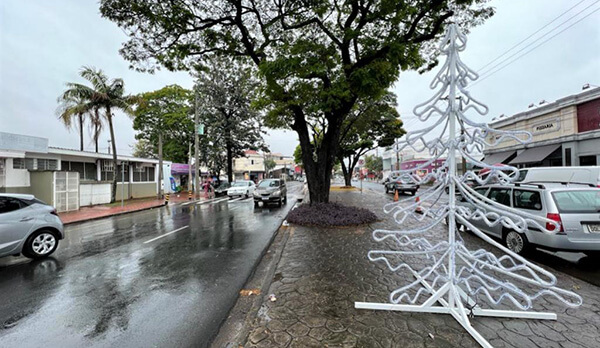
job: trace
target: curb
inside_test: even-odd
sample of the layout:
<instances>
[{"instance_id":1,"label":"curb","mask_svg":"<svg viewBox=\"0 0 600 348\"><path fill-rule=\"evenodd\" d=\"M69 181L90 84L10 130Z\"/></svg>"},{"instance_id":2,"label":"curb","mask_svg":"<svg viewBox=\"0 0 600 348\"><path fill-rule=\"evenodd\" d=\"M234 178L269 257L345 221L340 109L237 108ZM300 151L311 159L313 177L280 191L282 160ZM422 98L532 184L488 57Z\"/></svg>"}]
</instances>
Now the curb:
<instances>
[{"instance_id":1,"label":"curb","mask_svg":"<svg viewBox=\"0 0 600 348\"><path fill-rule=\"evenodd\" d=\"M243 288L247 288L258 285L261 292L251 300L251 298L238 296L237 301L229 311L228 316L221 324L219 330L210 343L209 347L219 348L224 347L244 347L249 333L250 323L255 318L268 294L267 293L280 260L288 240L293 233L294 228L285 224L288 221L284 218L275 232L269 243L265 248L255 265L254 269L246 281ZM276 248L270 260L266 258L272 248ZM298 204L298 199L292 207L290 211ZM282 238L277 241L278 237Z\"/></svg>"},{"instance_id":2,"label":"curb","mask_svg":"<svg viewBox=\"0 0 600 348\"><path fill-rule=\"evenodd\" d=\"M106 218L137 212L154 209L154 208L158 208L170 206L181 205L189 201L184 201L168 204L158 204L154 206L146 207L138 209L119 212L114 214L107 215L95 217L83 220L80 220L63 223L64 226L80 223L84 223L87 222L101 219ZM202 201L201 199L197 201Z\"/></svg>"}]
</instances>

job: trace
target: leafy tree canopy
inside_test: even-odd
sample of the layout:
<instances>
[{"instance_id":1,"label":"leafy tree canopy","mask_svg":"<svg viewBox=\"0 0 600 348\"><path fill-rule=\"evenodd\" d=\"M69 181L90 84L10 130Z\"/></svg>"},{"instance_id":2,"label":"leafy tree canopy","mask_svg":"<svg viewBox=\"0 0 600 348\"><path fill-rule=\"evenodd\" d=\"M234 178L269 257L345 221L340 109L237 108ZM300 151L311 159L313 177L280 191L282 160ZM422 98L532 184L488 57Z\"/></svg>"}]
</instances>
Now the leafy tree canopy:
<instances>
[{"instance_id":1,"label":"leafy tree canopy","mask_svg":"<svg viewBox=\"0 0 600 348\"><path fill-rule=\"evenodd\" d=\"M285 0L210 0L202 1L178 0L167 2L160 0L101 0L100 13L124 28L130 39L122 46L121 53L138 70L152 70L161 65L171 70L203 69L212 55L241 57L252 63L261 78L261 92L260 105L268 108L267 126L291 128L297 132L304 152L303 161L308 180L311 202L328 202L330 173L337 154L342 124L360 100L379 99L397 78L401 70L430 68L436 63L431 44L451 18L465 28L478 24L493 14L493 8L486 6L487 0L320 0L309 1ZM309 151L312 131L319 126L324 135L313 151Z\"/></svg>"},{"instance_id":2,"label":"leafy tree canopy","mask_svg":"<svg viewBox=\"0 0 600 348\"><path fill-rule=\"evenodd\" d=\"M378 173L382 171L383 169L383 160L381 157L372 155L369 155L365 156L365 166L369 171Z\"/></svg>"},{"instance_id":3,"label":"leafy tree canopy","mask_svg":"<svg viewBox=\"0 0 600 348\"><path fill-rule=\"evenodd\" d=\"M163 140L163 157L167 160L179 163L188 163L188 146L193 140L193 120L190 115L192 92L177 85L170 85L158 90L141 94L139 98L138 106L135 110L133 127L137 132L136 139L145 141L151 146L154 157L158 155L158 135L162 132Z\"/></svg>"},{"instance_id":4,"label":"leafy tree canopy","mask_svg":"<svg viewBox=\"0 0 600 348\"><path fill-rule=\"evenodd\" d=\"M205 127L204 141L207 145L220 147L224 151L227 162L228 181L233 180L232 165L233 158L245 156L244 151L249 149L266 151L267 147L263 140L262 119L257 110L252 107L251 102L257 87L257 83L252 77L251 72L236 60L223 57L211 60L211 67L200 72L196 86L199 106L201 110L201 120Z\"/></svg>"}]
</instances>

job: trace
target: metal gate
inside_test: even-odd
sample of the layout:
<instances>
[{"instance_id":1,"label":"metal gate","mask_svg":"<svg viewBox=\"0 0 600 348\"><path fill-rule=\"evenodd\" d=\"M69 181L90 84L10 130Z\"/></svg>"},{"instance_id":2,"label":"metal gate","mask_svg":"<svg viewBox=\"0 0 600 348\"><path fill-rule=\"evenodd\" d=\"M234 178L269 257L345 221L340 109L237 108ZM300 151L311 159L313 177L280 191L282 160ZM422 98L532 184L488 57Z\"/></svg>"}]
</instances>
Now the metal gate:
<instances>
[{"instance_id":1,"label":"metal gate","mask_svg":"<svg viewBox=\"0 0 600 348\"><path fill-rule=\"evenodd\" d=\"M79 209L79 172L62 172L54 172L54 205L58 212L71 211Z\"/></svg>"}]
</instances>

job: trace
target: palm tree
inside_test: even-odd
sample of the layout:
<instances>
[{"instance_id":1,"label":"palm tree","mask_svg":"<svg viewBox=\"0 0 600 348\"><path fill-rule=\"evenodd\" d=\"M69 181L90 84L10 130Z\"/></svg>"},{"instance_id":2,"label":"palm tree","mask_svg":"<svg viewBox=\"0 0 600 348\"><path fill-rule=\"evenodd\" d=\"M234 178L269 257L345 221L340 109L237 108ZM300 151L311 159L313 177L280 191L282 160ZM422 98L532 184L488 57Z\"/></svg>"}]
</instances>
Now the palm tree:
<instances>
[{"instance_id":1,"label":"palm tree","mask_svg":"<svg viewBox=\"0 0 600 348\"><path fill-rule=\"evenodd\" d=\"M73 118L77 117L80 140L80 150L83 152L84 148L83 127L84 123L84 116L88 111L88 101L77 97L69 97L63 94L58 98L59 106L57 109L58 118L63 122L65 126L70 130L73 125Z\"/></svg>"},{"instance_id":2,"label":"palm tree","mask_svg":"<svg viewBox=\"0 0 600 348\"><path fill-rule=\"evenodd\" d=\"M75 83L67 83L68 89L62 94L66 98L86 100L87 111L94 111L94 116L97 116L99 112L105 111L104 117L108 124L110 133L114 168L112 184L111 202L115 202L117 178L116 171L118 167L116 144L114 133L113 120L114 115L112 110L117 109L122 111L127 115L132 116L132 105L136 103L137 97L129 95L125 95L123 80L119 78L109 79L102 70L91 67L83 67L80 72L80 76L90 82L91 86ZM98 122L94 126L98 129ZM96 138L97 143L97 133Z\"/></svg>"}]
</instances>

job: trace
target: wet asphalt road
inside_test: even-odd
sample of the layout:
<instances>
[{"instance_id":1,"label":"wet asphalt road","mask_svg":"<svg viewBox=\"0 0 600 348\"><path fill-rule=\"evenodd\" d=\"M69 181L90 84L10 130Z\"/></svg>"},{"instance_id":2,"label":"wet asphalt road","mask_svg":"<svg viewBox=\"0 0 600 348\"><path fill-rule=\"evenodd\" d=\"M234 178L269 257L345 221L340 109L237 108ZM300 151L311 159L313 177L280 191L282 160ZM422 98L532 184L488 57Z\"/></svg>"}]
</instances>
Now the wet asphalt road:
<instances>
[{"instance_id":1,"label":"wet asphalt road","mask_svg":"<svg viewBox=\"0 0 600 348\"><path fill-rule=\"evenodd\" d=\"M239 292L281 222L294 203L300 184L291 182L289 186L288 203L281 208L275 206L255 209L251 198L243 200L217 200L201 204L175 205L66 227L66 238L52 257L39 261L10 257L0 259L0 346L41 347L206 347L236 301Z\"/></svg>"},{"instance_id":2,"label":"wet asphalt road","mask_svg":"<svg viewBox=\"0 0 600 348\"><path fill-rule=\"evenodd\" d=\"M570 252L554 252L538 249L527 256L527 258L540 264L561 272L568 274L576 278L580 279L597 286L600 286L600 260L591 258L582 253ZM385 194L385 188L381 183L366 181L362 181L363 189L379 193L383 196L390 200L394 198L392 194ZM353 186L360 187L360 181L353 181ZM400 198L409 197L409 195L401 195ZM442 197L447 199L447 194Z\"/></svg>"}]
</instances>

